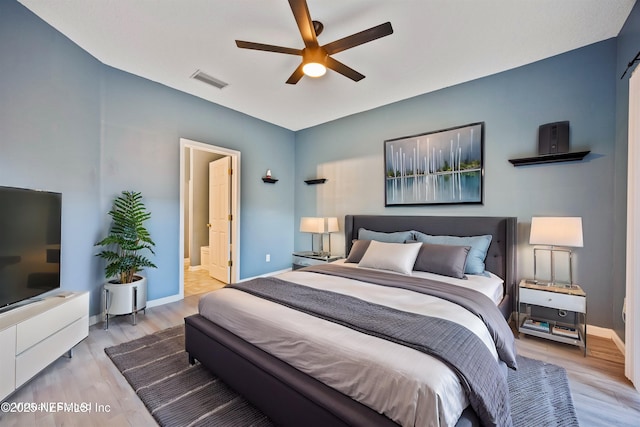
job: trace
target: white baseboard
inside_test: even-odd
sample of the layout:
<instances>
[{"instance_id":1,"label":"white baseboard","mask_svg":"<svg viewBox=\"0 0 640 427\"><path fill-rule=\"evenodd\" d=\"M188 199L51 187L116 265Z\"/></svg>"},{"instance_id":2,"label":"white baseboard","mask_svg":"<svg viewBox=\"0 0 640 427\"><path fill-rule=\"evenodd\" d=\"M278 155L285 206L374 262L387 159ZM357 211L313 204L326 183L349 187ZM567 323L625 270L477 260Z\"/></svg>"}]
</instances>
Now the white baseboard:
<instances>
[{"instance_id":1,"label":"white baseboard","mask_svg":"<svg viewBox=\"0 0 640 427\"><path fill-rule=\"evenodd\" d=\"M174 302L181 301L184 297L179 294L174 294L176 295L172 295L165 297L153 300L147 302L147 308L149 308Z\"/></svg>"},{"instance_id":2,"label":"white baseboard","mask_svg":"<svg viewBox=\"0 0 640 427\"><path fill-rule=\"evenodd\" d=\"M622 354L626 356L626 348L625 344L622 340L618 335L618 334L612 331L612 340Z\"/></svg>"},{"instance_id":3,"label":"white baseboard","mask_svg":"<svg viewBox=\"0 0 640 427\"><path fill-rule=\"evenodd\" d=\"M604 328L593 325L587 325L587 334L597 336L603 338L612 339L615 334L612 329Z\"/></svg>"},{"instance_id":4,"label":"white baseboard","mask_svg":"<svg viewBox=\"0 0 640 427\"><path fill-rule=\"evenodd\" d=\"M611 339L623 355L625 354L625 344L620 338L614 331L613 329L605 328L600 327L592 325L587 325L587 334L592 335L607 339Z\"/></svg>"}]
</instances>

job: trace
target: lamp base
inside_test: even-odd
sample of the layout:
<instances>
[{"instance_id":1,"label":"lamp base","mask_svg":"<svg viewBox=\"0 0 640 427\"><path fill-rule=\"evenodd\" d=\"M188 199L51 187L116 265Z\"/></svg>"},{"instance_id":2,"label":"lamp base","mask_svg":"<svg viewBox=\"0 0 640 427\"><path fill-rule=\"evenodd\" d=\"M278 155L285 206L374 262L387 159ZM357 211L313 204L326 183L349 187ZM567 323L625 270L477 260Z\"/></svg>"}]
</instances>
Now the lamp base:
<instances>
[{"instance_id":1,"label":"lamp base","mask_svg":"<svg viewBox=\"0 0 640 427\"><path fill-rule=\"evenodd\" d=\"M572 260L573 254L570 248L562 248L554 246L551 246L547 248L534 247L534 280L536 280L538 285L544 286L544 285L560 287L571 287L573 282L573 275ZM568 254L568 270L569 274L568 281L556 281L555 256L553 255L557 252L563 252ZM551 277L550 280L542 280L538 279L537 270L538 272L538 251L548 251L550 258L550 273Z\"/></svg>"}]
</instances>

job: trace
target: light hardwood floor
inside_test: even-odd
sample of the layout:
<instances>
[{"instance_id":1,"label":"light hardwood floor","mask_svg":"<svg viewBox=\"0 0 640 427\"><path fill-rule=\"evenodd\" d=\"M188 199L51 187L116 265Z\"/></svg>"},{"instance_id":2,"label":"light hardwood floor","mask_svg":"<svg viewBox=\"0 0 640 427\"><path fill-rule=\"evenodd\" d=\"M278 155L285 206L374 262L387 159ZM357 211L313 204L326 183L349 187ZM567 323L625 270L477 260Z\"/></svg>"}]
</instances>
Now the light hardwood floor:
<instances>
[{"instance_id":1,"label":"light hardwood floor","mask_svg":"<svg viewBox=\"0 0 640 427\"><path fill-rule=\"evenodd\" d=\"M131 325L129 316L120 316L111 320L109 331L104 331L101 324L92 326L88 337L75 348L71 360L63 356L10 397L7 402L41 403L45 402L86 403L91 405L92 413L55 412L15 413L0 414L0 426L156 426L155 422L129 385L104 353L104 348L140 337L150 333L183 323L183 318L197 311L198 295L187 297L182 301L148 309L146 314L139 315L137 326ZM622 357L612 341L590 336L588 356L584 358L579 348L530 337L523 337L517 340L518 351L520 355L556 363L567 370L574 401L581 426L640 426L640 396L624 377ZM109 410L98 413L97 405Z\"/></svg>"},{"instance_id":2,"label":"light hardwood floor","mask_svg":"<svg viewBox=\"0 0 640 427\"><path fill-rule=\"evenodd\" d=\"M225 284L211 277L206 269L201 269L192 271L187 267L184 268L184 297L200 294L224 287Z\"/></svg>"}]
</instances>

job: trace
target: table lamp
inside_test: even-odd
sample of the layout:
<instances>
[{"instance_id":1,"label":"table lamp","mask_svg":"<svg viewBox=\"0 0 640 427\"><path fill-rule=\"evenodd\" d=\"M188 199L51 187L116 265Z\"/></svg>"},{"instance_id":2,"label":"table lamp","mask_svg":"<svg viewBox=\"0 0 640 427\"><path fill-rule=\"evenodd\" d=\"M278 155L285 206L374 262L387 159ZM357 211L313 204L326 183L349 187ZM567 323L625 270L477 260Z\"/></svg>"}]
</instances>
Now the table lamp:
<instances>
[{"instance_id":1,"label":"table lamp","mask_svg":"<svg viewBox=\"0 0 640 427\"><path fill-rule=\"evenodd\" d=\"M325 219L324 217L325 223L325 230L324 232L328 234L329 250L326 254L329 256L331 255L331 233L340 231L339 230L338 220L337 217L326 217Z\"/></svg>"},{"instance_id":2,"label":"table lamp","mask_svg":"<svg viewBox=\"0 0 640 427\"><path fill-rule=\"evenodd\" d=\"M531 230L529 243L532 245L542 245L549 246L549 248L534 248L534 279L537 280L537 250L550 250L550 263L551 277L549 285L556 285L555 265L554 256L554 252L564 252L568 253L569 263L569 285L573 284L572 265L572 252L570 247L583 247L582 221L581 217L532 217Z\"/></svg>"},{"instance_id":3,"label":"table lamp","mask_svg":"<svg viewBox=\"0 0 640 427\"><path fill-rule=\"evenodd\" d=\"M313 255L317 253L314 249L314 238L316 234L323 234L325 229L325 219L321 217L302 217L300 223L300 227L299 231L302 232L311 233L312 244L311 246Z\"/></svg>"}]
</instances>

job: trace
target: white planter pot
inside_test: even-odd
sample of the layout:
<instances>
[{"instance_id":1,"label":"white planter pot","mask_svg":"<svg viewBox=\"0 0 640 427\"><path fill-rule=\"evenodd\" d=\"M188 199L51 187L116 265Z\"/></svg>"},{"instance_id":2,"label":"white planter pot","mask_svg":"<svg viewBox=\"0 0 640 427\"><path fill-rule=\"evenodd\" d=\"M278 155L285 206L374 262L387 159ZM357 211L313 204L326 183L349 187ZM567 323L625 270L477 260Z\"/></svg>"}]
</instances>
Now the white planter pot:
<instances>
[{"instance_id":1,"label":"white planter pot","mask_svg":"<svg viewBox=\"0 0 640 427\"><path fill-rule=\"evenodd\" d=\"M108 322L109 316L129 314L133 314L133 324L136 324L136 316L137 312L146 308L147 298L147 278L140 276L134 276L140 279L130 283L125 284L107 283L104 285L103 298L103 307L105 315L106 324L105 329L108 329Z\"/></svg>"}]
</instances>

